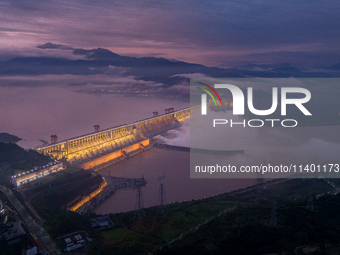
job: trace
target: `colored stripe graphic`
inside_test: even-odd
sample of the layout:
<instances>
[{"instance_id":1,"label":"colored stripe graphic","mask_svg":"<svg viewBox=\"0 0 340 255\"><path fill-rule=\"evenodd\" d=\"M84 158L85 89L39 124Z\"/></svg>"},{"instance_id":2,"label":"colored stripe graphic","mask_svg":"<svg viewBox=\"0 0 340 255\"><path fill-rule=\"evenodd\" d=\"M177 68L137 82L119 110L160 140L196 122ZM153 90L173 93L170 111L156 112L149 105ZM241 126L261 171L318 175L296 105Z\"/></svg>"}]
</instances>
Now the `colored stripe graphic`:
<instances>
[{"instance_id":1,"label":"colored stripe graphic","mask_svg":"<svg viewBox=\"0 0 340 255\"><path fill-rule=\"evenodd\" d=\"M209 85L201 82L197 82L207 87L213 91L218 98L221 105L222 107L222 102L220 97L215 89ZM215 104L216 106L216 101Z\"/></svg>"},{"instance_id":2,"label":"colored stripe graphic","mask_svg":"<svg viewBox=\"0 0 340 255\"><path fill-rule=\"evenodd\" d=\"M203 88L197 87L197 88L202 90L206 92L206 93L210 95L210 96L213 100L215 104L215 107L217 105L216 101L212 94L207 90Z\"/></svg>"}]
</instances>

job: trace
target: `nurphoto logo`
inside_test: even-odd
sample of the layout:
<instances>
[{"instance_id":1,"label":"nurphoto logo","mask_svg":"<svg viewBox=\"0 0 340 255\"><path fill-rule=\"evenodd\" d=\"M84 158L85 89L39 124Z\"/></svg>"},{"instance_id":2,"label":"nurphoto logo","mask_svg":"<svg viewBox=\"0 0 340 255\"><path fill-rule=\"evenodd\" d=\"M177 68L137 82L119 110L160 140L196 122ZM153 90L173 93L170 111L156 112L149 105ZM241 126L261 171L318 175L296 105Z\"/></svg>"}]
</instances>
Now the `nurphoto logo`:
<instances>
[{"instance_id":1,"label":"nurphoto logo","mask_svg":"<svg viewBox=\"0 0 340 255\"><path fill-rule=\"evenodd\" d=\"M312 115L303 104L307 103L311 98L311 94L308 89L297 87L281 87L281 116L287 116L287 105L294 105L306 116L310 116ZM227 89L231 92L233 105L233 115L245 115L245 97L242 90L235 85L229 84L215 84L214 88L206 83L198 82L212 91L217 97L222 107L222 102L220 96L215 89ZM213 128L217 125L224 125L230 122L230 126L241 125L245 127L247 123L249 127L260 127L264 126L265 122L269 122L273 128L276 122L280 122L282 127L296 127L298 124L297 120L293 119L264 119L266 120L258 119L243 120L242 122L236 122L231 119L229 122L227 119L213 119ZM272 104L269 109L261 110L255 108L253 102L253 87L247 87L247 102L248 110L253 114L259 116L267 116L273 114L276 110L278 106L278 87L272 87ZM207 115L207 94L210 96L216 107L217 103L215 98L211 92L204 88L196 87L199 89L207 93L205 94L201 94L201 115ZM303 94L304 98L289 98L286 96L290 93L299 94ZM287 124L292 123L294 124Z\"/></svg>"}]
</instances>

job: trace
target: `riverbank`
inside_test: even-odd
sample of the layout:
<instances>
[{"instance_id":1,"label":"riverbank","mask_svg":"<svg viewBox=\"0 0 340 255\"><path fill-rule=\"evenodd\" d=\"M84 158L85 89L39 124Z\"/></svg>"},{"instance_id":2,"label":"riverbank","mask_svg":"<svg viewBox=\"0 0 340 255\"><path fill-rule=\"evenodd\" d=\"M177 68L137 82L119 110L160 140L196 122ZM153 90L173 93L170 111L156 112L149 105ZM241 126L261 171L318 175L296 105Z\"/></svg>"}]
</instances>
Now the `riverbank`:
<instances>
[{"instance_id":1,"label":"riverbank","mask_svg":"<svg viewBox=\"0 0 340 255\"><path fill-rule=\"evenodd\" d=\"M134 211L109 215L115 226L112 230L102 231L104 245L101 249L103 253L107 251L114 252L121 252L125 254L140 254L144 253L163 254L197 254L201 251L205 251L204 254L209 253L210 249L209 243L213 243L217 250L223 250L225 245L233 249L250 247L254 251L264 251L257 254L266 254L278 250L270 248L280 247L281 251L292 251L307 240L313 242L312 231L306 233L310 239L298 239L297 231L304 231L303 224L309 220L313 221L314 213L307 209L308 203L307 199L312 192L314 197L334 191L334 188L323 180L317 179L292 179L279 181L275 180L263 184L259 187L255 186L207 198L180 203L172 203L168 205L163 213L155 207L145 208L146 218L142 217L141 221L133 219ZM279 200L276 226L273 224L272 213L274 200ZM322 212L327 206L327 202L323 204L321 200L315 203ZM250 252L239 252L233 250L233 254L253 254ZM296 216L292 217L290 209L294 212L300 212ZM332 233L328 232L324 235L331 239ZM295 234L290 231L291 226L297 230ZM299 218L300 225L294 221L295 217ZM325 244L324 239L316 245ZM281 243L279 236L286 239ZM239 236L237 233L240 228L241 229ZM335 215L329 222L335 219ZM252 233L249 237L246 233ZM207 240L207 236L212 237ZM275 245L270 244L274 241ZM220 244L217 240L221 240Z\"/></svg>"},{"instance_id":2,"label":"riverbank","mask_svg":"<svg viewBox=\"0 0 340 255\"><path fill-rule=\"evenodd\" d=\"M148 184L142 188L144 203L145 208L157 205L160 185L158 178L161 175L165 174L164 185L164 189L166 197L166 203L179 202L217 195L223 193L253 185L257 179L194 179L190 178L190 153L187 151L164 149L155 147L150 150L145 151L126 160L121 161L98 171L103 176L108 175L126 178L134 178L144 176L148 180ZM94 209L94 213L101 214L115 213L122 212L126 212L134 209L135 205L135 199L136 195L134 190L128 188L115 191L115 194Z\"/></svg>"}]
</instances>

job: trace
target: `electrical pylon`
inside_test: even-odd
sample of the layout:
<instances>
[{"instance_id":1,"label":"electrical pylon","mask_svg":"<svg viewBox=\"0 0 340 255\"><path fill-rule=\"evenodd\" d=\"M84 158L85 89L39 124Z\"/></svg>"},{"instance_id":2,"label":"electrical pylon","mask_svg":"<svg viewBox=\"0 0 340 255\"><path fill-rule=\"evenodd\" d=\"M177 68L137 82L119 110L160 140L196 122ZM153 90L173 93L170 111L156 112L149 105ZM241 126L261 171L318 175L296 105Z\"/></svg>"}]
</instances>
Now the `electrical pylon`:
<instances>
[{"instance_id":1,"label":"electrical pylon","mask_svg":"<svg viewBox=\"0 0 340 255\"><path fill-rule=\"evenodd\" d=\"M142 216L146 217L145 216L145 213L143 199L142 191L141 189L144 184L144 174L141 179L141 181L136 181L135 183L135 187L132 189L136 189L136 194L135 211L133 219L134 218L137 216L140 221Z\"/></svg>"},{"instance_id":2,"label":"electrical pylon","mask_svg":"<svg viewBox=\"0 0 340 255\"><path fill-rule=\"evenodd\" d=\"M163 214L163 212L166 208L165 206L166 202L164 186L164 182L165 174L162 174L164 175L158 177L158 179L160 183L159 193L158 202L158 206L157 210L161 210L162 212Z\"/></svg>"}]
</instances>

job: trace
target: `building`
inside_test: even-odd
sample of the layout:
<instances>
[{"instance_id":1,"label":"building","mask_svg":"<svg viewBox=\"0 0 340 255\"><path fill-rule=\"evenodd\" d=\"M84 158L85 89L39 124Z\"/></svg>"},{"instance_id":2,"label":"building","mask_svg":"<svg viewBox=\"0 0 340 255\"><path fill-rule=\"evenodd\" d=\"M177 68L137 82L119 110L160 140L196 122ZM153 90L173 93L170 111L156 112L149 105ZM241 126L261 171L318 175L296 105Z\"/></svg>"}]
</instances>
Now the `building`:
<instances>
[{"instance_id":1,"label":"building","mask_svg":"<svg viewBox=\"0 0 340 255\"><path fill-rule=\"evenodd\" d=\"M109 216L105 216L103 217L99 217L90 219L91 224L91 228L105 227L110 225L110 223L108 217Z\"/></svg>"},{"instance_id":2,"label":"building","mask_svg":"<svg viewBox=\"0 0 340 255\"><path fill-rule=\"evenodd\" d=\"M25 255L36 255L38 252L37 248L35 245L34 247L30 248L32 247L28 247L28 249L23 249L22 254Z\"/></svg>"},{"instance_id":3,"label":"building","mask_svg":"<svg viewBox=\"0 0 340 255\"><path fill-rule=\"evenodd\" d=\"M71 239L69 238L65 238L67 239L64 239L67 245L72 244L73 246L73 243Z\"/></svg>"},{"instance_id":4,"label":"building","mask_svg":"<svg viewBox=\"0 0 340 255\"><path fill-rule=\"evenodd\" d=\"M11 245L21 241L21 238L27 235L26 234L26 233L22 226L23 223L19 220L15 220L17 221L13 222L12 226L8 226L10 227L5 230L7 231L1 234L2 238L6 241L7 245Z\"/></svg>"},{"instance_id":5,"label":"building","mask_svg":"<svg viewBox=\"0 0 340 255\"><path fill-rule=\"evenodd\" d=\"M40 167L36 167L33 169L29 171L20 173L20 174L12 176L12 184L17 187L24 184L28 183L37 179L45 177L50 174L56 172L58 172L64 170L63 164L61 162L57 161L58 162L51 162L48 164L44 166Z\"/></svg>"},{"instance_id":6,"label":"building","mask_svg":"<svg viewBox=\"0 0 340 255\"><path fill-rule=\"evenodd\" d=\"M3 203L1 199L0 200L0 226L7 223L7 219L6 212L5 208L3 207Z\"/></svg>"},{"instance_id":7,"label":"building","mask_svg":"<svg viewBox=\"0 0 340 255\"><path fill-rule=\"evenodd\" d=\"M82 237L79 233L78 235L74 236L73 240L74 238L74 241L78 242L83 239L82 238Z\"/></svg>"}]
</instances>

